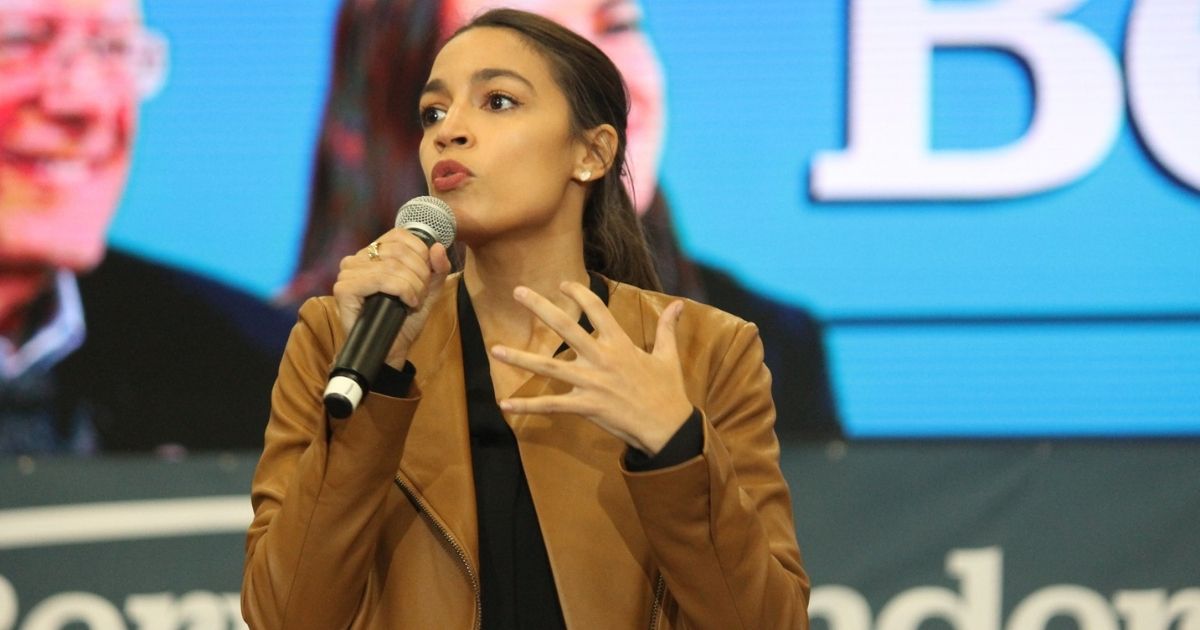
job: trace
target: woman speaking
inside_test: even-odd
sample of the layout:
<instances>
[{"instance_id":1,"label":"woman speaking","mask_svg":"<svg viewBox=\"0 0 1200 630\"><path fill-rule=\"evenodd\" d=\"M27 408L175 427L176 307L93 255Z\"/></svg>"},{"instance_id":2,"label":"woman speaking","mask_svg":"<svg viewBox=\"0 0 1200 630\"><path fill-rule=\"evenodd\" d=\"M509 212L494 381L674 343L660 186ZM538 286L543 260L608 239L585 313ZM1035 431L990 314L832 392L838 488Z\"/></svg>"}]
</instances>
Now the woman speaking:
<instances>
[{"instance_id":1,"label":"woman speaking","mask_svg":"<svg viewBox=\"0 0 1200 630\"><path fill-rule=\"evenodd\" d=\"M509 9L482 14L452 36L437 56L420 100L420 162L430 192L453 207L465 256L461 273L452 274L446 250L397 227L343 261L332 295L305 302L281 364L263 453L253 483L254 519L248 536L242 612L253 628L806 628L808 586L796 541L788 489L779 468L769 376L755 326L713 308L662 295L624 183L627 98L620 74L609 59L584 39L542 17ZM346 420L330 420L321 401L329 371L367 296L393 294L411 310L362 406Z\"/></svg>"}]
</instances>

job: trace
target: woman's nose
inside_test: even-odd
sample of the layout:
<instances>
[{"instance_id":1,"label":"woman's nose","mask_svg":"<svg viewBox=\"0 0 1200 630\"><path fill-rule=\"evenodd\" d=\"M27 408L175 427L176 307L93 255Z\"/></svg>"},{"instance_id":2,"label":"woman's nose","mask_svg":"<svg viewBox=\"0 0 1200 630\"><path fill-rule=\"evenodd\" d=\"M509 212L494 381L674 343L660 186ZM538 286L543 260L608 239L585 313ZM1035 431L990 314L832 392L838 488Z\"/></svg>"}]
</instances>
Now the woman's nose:
<instances>
[{"instance_id":1,"label":"woman's nose","mask_svg":"<svg viewBox=\"0 0 1200 630\"><path fill-rule=\"evenodd\" d=\"M439 149L443 150L452 146L463 148L470 146L473 142L473 137L469 131L465 117L458 109L452 108L438 126L438 132L435 140Z\"/></svg>"}]
</instances>

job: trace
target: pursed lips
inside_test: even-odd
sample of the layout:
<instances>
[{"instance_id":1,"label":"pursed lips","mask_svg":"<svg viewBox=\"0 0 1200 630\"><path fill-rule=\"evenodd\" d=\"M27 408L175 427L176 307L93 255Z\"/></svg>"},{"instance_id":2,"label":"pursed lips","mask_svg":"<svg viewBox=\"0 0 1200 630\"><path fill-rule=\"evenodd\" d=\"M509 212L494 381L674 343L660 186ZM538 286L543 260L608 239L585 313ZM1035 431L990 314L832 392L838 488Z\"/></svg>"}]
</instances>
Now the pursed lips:
<instances>
[{"instance_id":1,"label":"pursed lips","mask_svg":"<svg viewBox=\"0 0 1200 630\"><path fill-rule=\"evenodd\" d=\"M453 160L443 160L436 163L431 172L431 178L434 189L440 192L449 192L459 187L468 179L473 176L471 170L460 163Z\"/></svg>"}]
</instances>

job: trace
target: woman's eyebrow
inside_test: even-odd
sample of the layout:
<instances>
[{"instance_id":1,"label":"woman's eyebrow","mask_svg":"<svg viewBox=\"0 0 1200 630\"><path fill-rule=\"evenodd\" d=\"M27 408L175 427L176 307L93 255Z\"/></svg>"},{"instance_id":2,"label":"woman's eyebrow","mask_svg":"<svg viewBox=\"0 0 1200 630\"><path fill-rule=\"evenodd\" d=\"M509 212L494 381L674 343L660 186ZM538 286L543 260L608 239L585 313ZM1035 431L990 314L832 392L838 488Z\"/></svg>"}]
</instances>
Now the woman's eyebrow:
<instances>
[{"instance_id":1,"label":"woman's eyebrow","mask_svg":"<svg viewBox=\"0 0 1200 630\"><path fill-rule=\"evenodd\" d=\"M421 96L430 93L447 93L448 89L443 81L439 79L432 79L425 84L421 91Z\"/></svg>"},{"instance_id":2,"label":"woman's eyebrow","mask_svg":"<svg viewBox=\"0 0 1200 630\"><path fill-rule=\"evenodd\" d=\"M524 84L532 91L536 93L536 89L530 81L520 74L515 71L501 68L484 68L475 72L472 76L472 82L478 83L501 77L511 78Z\"/></svg>"},{"instance_id":3,"label":"woman's eyebrow","mask_svg":"<svg viewBox=\"0 0 1200 630\"><path fill-rule=\"evenodd\" d=\"M520 82L527 86L532 92L536 94L536 89L530 81L520 74L512 70L500 68L484 68L473 73L471 79L472 83L481 83L496 78L502 77L511 78ZM444 81L440 79L432 79L426 83L421 92L422 96L428 93L446 93L449 91Z\"/></svg>"}]
</instances>

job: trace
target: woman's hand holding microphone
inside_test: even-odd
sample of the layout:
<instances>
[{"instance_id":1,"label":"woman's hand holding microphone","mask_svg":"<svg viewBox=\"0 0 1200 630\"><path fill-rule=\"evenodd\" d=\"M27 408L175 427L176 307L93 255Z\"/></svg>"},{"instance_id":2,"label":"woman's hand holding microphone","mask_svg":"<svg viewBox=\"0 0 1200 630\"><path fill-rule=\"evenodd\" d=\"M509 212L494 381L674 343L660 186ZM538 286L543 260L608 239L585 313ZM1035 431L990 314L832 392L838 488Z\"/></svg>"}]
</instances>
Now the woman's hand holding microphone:
<instances>
[{"instance_id":1,"label":"woman's hand holding microphone","mask_svg":"<svg viewBox=\"0 0 1200 630\"><path fill-rule=\"evenodd\" d=\"M361 314L365 298L378 293L396 296L408 307L409 313L385 359L388 365L398 370L403 368L410 347L420 333L428 316L427 305L433 302L443 287L451 266L445 247L439 243L429 246L407 229L398 227L391 230L367 247L342 259L338 276L333 288L342 326L348 334Z\"/></svg>"}]
</instances>

